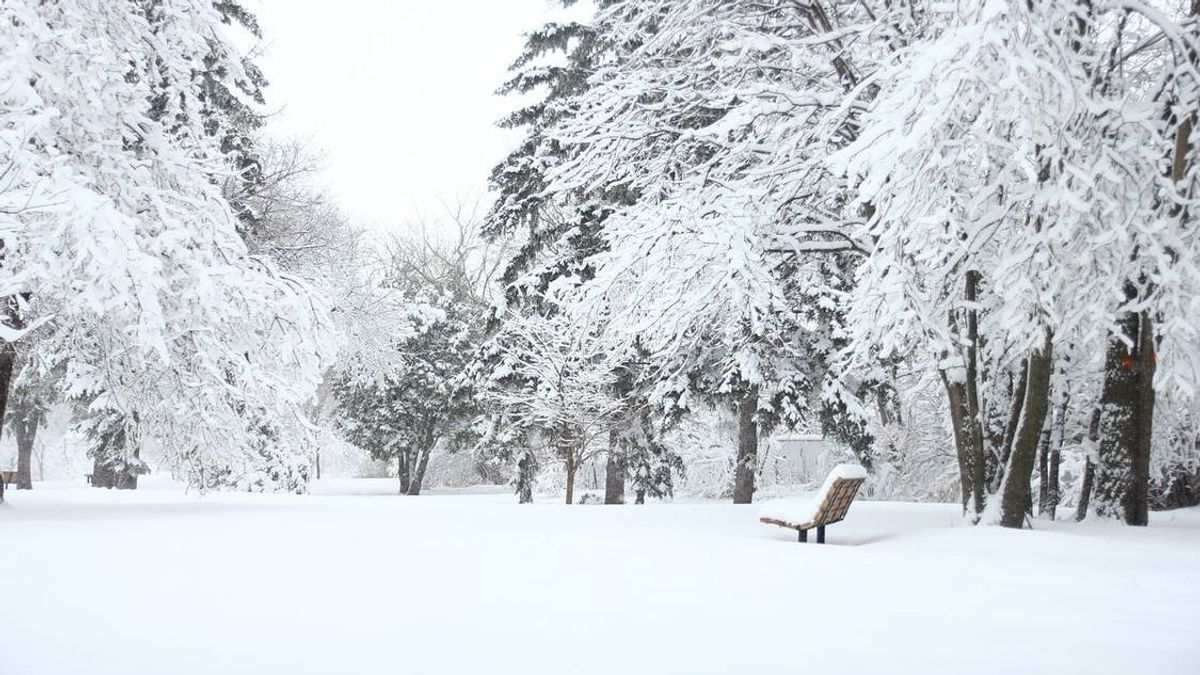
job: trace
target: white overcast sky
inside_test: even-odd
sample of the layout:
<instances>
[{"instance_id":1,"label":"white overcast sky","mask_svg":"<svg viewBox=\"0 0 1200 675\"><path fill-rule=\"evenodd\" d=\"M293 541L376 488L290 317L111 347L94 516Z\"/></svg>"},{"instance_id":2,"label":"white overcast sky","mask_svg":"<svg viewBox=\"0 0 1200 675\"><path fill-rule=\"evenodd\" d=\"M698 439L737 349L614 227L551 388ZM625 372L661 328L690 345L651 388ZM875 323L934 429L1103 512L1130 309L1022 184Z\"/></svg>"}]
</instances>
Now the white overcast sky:
<instances>
[{"instance_id":1,"label":"white overcast sky","mask_svg":"<svg viewBox=\"0 0 1200 675\"><path fill-rule=\"evenodd\" d=\"M366 226L383 230L404 226L424 214L437 214L440 203L483 196L490 168L516 143L516 136L495 127L495 122L515 106L515 102L492 95L506 77L506 68L520 52L524 33L551 19L587 17L587 5L565 12L547 0L259 0L249 6L256 7L264 33L264 54L259 60L271 84L267 91L270 109L279 111L268 124L273 133L308 137L327 154L326 180L344 206Z\"/></svg>"}]
</instances>

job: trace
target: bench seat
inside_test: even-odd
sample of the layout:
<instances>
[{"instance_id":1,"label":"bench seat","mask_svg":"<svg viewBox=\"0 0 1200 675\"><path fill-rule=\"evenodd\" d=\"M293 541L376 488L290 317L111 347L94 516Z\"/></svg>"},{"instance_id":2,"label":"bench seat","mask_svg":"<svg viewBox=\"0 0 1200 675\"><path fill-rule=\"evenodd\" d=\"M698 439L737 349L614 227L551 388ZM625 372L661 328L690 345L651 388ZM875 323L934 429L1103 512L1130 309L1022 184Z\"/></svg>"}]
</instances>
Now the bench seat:
<instances>
[{"instance_id":1,"label":"bench seat","mask_svg":"<svg viewBox=\"0 0 1200 675\"><path fill-rule=\"evenodd\" d=\"M826 478L820 489L812 497L784 499L765 502L759 509L759 520L763 523L797 530L801 542L807 541L807 530L816 528L818 535L818 543L824 543L824 527L843 520L850 506L867 474L862 466L851 464L842 464L835 467Z\"/></svg>"}]
</instances>

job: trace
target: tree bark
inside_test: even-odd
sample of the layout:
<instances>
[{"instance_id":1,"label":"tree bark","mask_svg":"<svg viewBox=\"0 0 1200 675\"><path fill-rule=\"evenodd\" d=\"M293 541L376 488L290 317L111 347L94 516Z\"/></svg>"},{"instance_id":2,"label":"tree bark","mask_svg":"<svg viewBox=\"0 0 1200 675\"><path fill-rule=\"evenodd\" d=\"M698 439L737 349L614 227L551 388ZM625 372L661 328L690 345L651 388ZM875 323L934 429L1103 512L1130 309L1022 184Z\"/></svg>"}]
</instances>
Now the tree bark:
<instances>
[{"instance_id":1,"label":"tree bark","mask_svg":"<svg viewBox=\"0 0 1200 675\"><path fill-rule=\"evenodd\" d=\"M739 431L738 440L738 449L734 475L733 504L747 504L752 502L755 489L755 474L757 467L757 459L758 437L756 416L758 405L758 386L753 386L739 403L738 410Z\"/></svg>"},{"instance_id":2,"label":"tree bark","mask_svg":"<svg viewBox=\"0 0 1200 675\"><path fill-rule=\"evenodd\" d=\"M34 404L13 426L18 451L17 480L17 488L25 490L32 489L32 462L33 448L37 432L41 424L42 413Z\"/></svg>"},{"instance_id":3,"label":"tree bark","mask_svg":"<svg viewBox=\"0 0 1200 675\"><path fill-rule=\"evenodd\" d=\"M983 469L982 430L969 402L970 390L965 381L956 380L954 374L941 371L942 379L947 395L958 463L961 489L963 514L977 520L984 507L986 494Z\"/></svg>"},{"instance_id":4,"label":"tree bark","mask_svg":"<svg viewBox=\"0 0 1200 675\"><path fill-rule=\"evenodd\" d=\"M1078 522L1084 520L1089 512L1091 499L1095 489L1095 482L1096 464L1090 455L1085 455L1085 463L1082 481L1074 519ZM1101 408L1096 408L1093 412L1088 431L1088 439L1093 444L1098 443L1101 414Z\"/></svg>"},{"instance_id":5,"label":"tree bark","mask_svg":"<svg viewBox=\"0 0 1200 675\"><path fill-rule=\"evenodd\" d=\"M1095 471L1095 465L1089 458L1085 458L1085 463L1084 472L1081 484L1080 495L1077 505L1074 519L1077 522L1083 521L1086 517L1089 511L1091 497L1094 491Z\"/></svg>"},{"instance_id":6,"label":"tree bark","mask_svg":"<svg viewBox=\"0 0 1200 675\"><path fill-rule=\"evenodd\" d=\"M1108 517L1123 517L1128 525L1146 525L1148 521L1148 491L1150 444L1154 402L1153 379L1155 360L1153 348L1153 322L1147 314L1127 312L1118 323L1117 331L1110 339L1105 361L1105 376L1101 399L1100 442L1100 464L1097 475L1096 492L1096 513ZM1126 295L1128 299L1136 298L1136 289L1127 284Z\"/></svg>"},{"instance_id":7,"label":"tree bark","mask_svg":"<svg viewBox=\"0 0 1200 675\"><path fill-rule=\"evenodd\" d=\"M1029 365L1028 360L1022 364L1016 388L1012 390L1012 399L1008 418L991 479L991 489L998 490L1003 484L1004 476L1014 445L1025 408L1025 397L1028 389Z\"/></svg>"},{"instance_id":8,"label":"tree bark","mask_svg":"<svg viewBox=\"0 0 1200 675\"><path fill-rule=\"evenodd\" d=\"M1044 515L1049 502L1049 457L1051 428L1048 423L1047 428L1043 430L1038 446L1038 471L1039 479L1038 502L1038 515Z\"/></svg>"},{"instance_id":9,"label":"tree bark","mask_svg":"<svg viewBox=\"0 0 1200 675\"><path fill-rule=\"evenodd\" d=\"M14 345L9 342L0 342L0 432L1 434L6 414L16 353ZM0 480L0 502L4 501L4 484Z\"/></svg>"},{"instance_id":10,"label":"tree bark","mask_svg":"<svg viewBox=\"0 0 1200 675\"><path fill-rule=\"evenodd\" d=\"M969 474L972 486L972 501L976 521L984 511L986 496L984 432L983 430L979 389L980 380L978 364L978 350L980 341L978 331L978 311L973 307L978 298L981 275L977 270L967 270L965 281L965 299L973 305L967 311L967 378L965 384L966 402L969 436L968 455L970 463Z\"/></svg>"},{"instance_id":11,"label":"tree bark","mask_svg":"<svg viewBox=\"0 0 1200 675\"><path fill-rule=\"evenodd\" d=\"M1048 409L1052 362L1052 348L1049 335L1047 335L1043 346L1030 355L1027 366L1026 389L1023 394L1024 410L1004 476L1000 524L1006 527L1023 528L1026 511L1031 497L1031 477L1036 458L1037 447Z\"/></svg>"},{"instance_id":12,"label":"tree bark","mask_svg":"<svg viewBox=\"0 0 1200 675\"><path fill-rule=\"evenodd\" d=\"M410 496L419 496L423 486L423 482L431 455L432 443L426 446L425 448L419 449L413 473L412 473L406 494Z\"/></svg>"},{"instance_id":13,"label":"tree bark","mask_svg":"<svg viewBox=\"0 0 1200 675\"><path fill-rule=\"evenodd\" d=\"M971 461L969 455L970 442L969 433L969 414L966 409L966 389L964 383L954 380L952 375L943 370L941 376L947 396L959 471L962 509L964 516L971 512L972 494Z\"/></svg>"},{"instance_id":14,"label":"tree bark","mask_svg":"<svg viewBox=\"0 0 1200 675\"><path fill-rule=\"evenodd\" d=\"M605 505L625 504L625 493L626 461L620 446L619 432L615 429L609 432L609 447L605 469L605 496L604 501Z\"/></svg>"},{"instance_id":15,"label":"tree bark","mask_svg":"<svg viewBox=\"0 0 1200 675\"><path fill-rule=\"evenodd\" d=\"M986 486L984 439L980 410L978 357L978 312L972 308L965 312L966 332L966 347L962 373L942 368L940 373L947 396L959 470L963 512L977 522L985 507L987 491ZM965 276L964 299L970 304L977 300L981 278L977 271L969 270ZM953 312L948 319L952 329L958 333L959 321Z\"/></svg>"},{"instance_id":16,"label":"tree bark","mask_svg":"<svg viewBox=\"0 0 1200 675\"><path fill-rule=\"evenodd\" d=\"M1052 424L1054 431L1051 439L1046 480L1046 494L1045 515L1051 520L1056 520L1057 507L1060 502L1060 478L1061 450L1065 441L1065 427L1069 406L1069 398L1065 394Z\"/></svg>"},{"instance_id":17,"label":"tree bark","mask_svg":"<svg viewBox=\"0 0 1200 675\"><path fill-rule=\"evenodd\" d=\"M3 425L6 415L16 354L15 346L9 342L0 342L0 434L2 434ZM4 498L4 485L0 480L0 503Z\"/></svg>"},{"instance_id":18,"label":"tree bark","mask_svg":"<svg viewBox=\"0 0 1200 675\"><path fill-rule=\"evenodd\" d=\"M526 450L519 457L517 463L517 479L516 490L520 504L533 503L533 485L538 469L536 458L531 451Z\"/></svg>"},{"instance_id":19,"label":"tree bark","mask_svg":"<svg viewBox=\"0 0 1200 675\"><path fill-rule=\"evenodd\" d=\"M574 503L574 492L575 480L578 467L574 453L567 457L565 462L566 474L566 487L565 502L568 506Z\"/></svg>"},{"instance_id":20,"label":"tree bark","mask_svg":"<svg viewBox=\"0 0 1200 675\"><path fill-rule=\"evenodd\" d=\"M399 494L407 495L411 485L409 469L409 463L408 448L402 449L397 458L397 464L399 487Z\"/></svg>"}]
</instances>

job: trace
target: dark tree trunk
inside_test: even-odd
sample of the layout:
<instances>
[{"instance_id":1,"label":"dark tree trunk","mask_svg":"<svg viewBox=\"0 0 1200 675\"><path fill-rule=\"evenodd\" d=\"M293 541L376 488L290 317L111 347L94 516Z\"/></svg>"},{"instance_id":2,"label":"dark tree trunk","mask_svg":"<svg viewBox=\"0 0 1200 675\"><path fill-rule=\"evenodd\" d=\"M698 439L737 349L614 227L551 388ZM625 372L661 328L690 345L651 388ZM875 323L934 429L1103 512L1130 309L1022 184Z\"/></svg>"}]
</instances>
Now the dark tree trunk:
<instances>
[{"instance_id":1,"label":"dark tree trunk","mask_svg":"<svg viewBox=\"0 0 1200 675\"><path fill-rule=\"evenodd\" d=\"M3 423L6 414L16 353L14 345L9 342L0 342L0 433L2 433ZM0 503L4 498L4 484L0 480Z\"/></svg>"},{"instance_id":2,"label":"dark tree trunk","mask_svg":"<svg viewBox=\"0 0 1200 675\"><path fill-rule=\"evenodd\" d=\"M27 490L32 489L32 462L33 448L37 432L41 424L42 413L36 406L29 406L29 411L13 425L13 429L18 451L17 480L17 488Z\"/></svg>"},{"instance_id":3,"label":"dark tree trunk","mask_svg":"<svg viewBox=\"0 0 1200 675\"><path fill-rule=\"evenodd\" d=\"M963 383L954 380L952 375L942 370L941 375L947 395L956 451L960 480L962 509L964 516L972 512L972 482L971 475L969 413L966 408L966 389Z\"/></svg>"},{"instance_id":4,"label":"dark tree trunk","mask_svg":"<svg viewBox=\"0 0 1200 675\"><path fill-rule=\"evenodd\" d=\"M998 491L1003 484L1004 474L1016 440L1022 416L1025 410L1025 398L1028 388L1029 362L1025 361L1022 365L1016 388L1012 390L1012 399L1008 418L992 475L990 487L994 491Z\"/></svg>"},{"instance_id":5,"label":"dark tree trunk","mask_svg":"<svg viewBox=\"0 0 1200 675\"><path fill-rule=\"evenodd\" d=\"M583 448L576 445L581 441L572 426L565 421L559 425L556 443L556 451L560 460L563 464L566 480L565 503L569 505L574 503L574 491L577 473L579 468Z\"/></svg>"},{"instance_id":6,"label":"dark tree trunk","mask_svg":"<svg viewBox=\"0 0 1200 675\"><path fill-rule=\"evenodd\" d=\"M972 412L974 407L969 403L970 389L964 381L956 381L953 374L942 371L942 378L948 399L959 470L963 513L977 520L984 507L986 494L983 469L982 430L977 417Z\"/></svg>"},{"instance_id":7,"label":"dark tree trunk","mask_svg":"<svg viewBox=\"0 0 1200 675\"><path fill-rule=\"evenodd\" d=\"M1153 377L1155 367L1153 345L1153 325L1148 315L1129 312L1118 322L1117 333L1110 337L1105 363L1105 377L1101 399L1100 442L1100 461L1096 481L1096 512L1102 516L1123 517L1128 525L1146 525L1148 521L1148 488L1150 443L1154 402ZM1126 290L1127 298L1136 297L1136 290L1130 285Z\"/></svg>"},{"instance_id":8,"label":"dark tree trunk","mask_svg":"<svg viewBox=\"0 0 1200 675\"><path fill-rule=\"evenodd\" d=\"M620 446L619 431L611 430L609 438L609 446L605 469L605 504L625 504L625 496L626 461Z\"/></svg>"},{"instance_id":9,"label":"dark tree trunk","mask_svg":"<svg viewBox=\"0 0 1200 675\"><path fill-rule=\"evenodd\" d=\"M1061 500L1060 493L1060 476L1061 450L1065 440L1065 427L1069 404L1069 398L1064 395L1062 403L1053 422L1054 433L1052 435L1049 452L1046 480L1046 491L1045 516L1052 520L1056 519L1057 507Z\"/></svg>"},{"instance_id":10,"label":"dark tree trunk","mask_svg":"<svg viewBox=\"0 0 1200 675\"><path fill-rule=\"evenodd\" d=\"M1051 430L1049 424L1043 432L1038 445L1038 473L1039 479L1038 502L1038 515L1044 515L1049 501L1049 458L1050 436Z\"/></svg>"},{"instance_id":11,"label":"dark tree trunk","mask_svg":"<svg viewBox=\"0 0 1200 675\"><path fill-rule=\"evenodd\" d=\"M1047 500L1045 510L1046 517L1052 520L1056 519L1057 511L1057 507L1060 501L1060 479L1061 445L1055 443L1050 452L1048 476Z\"/></svg>"},{"instance_id":12,"label":"dark tree trunk","mask_svg":"<svg viewBox=\"0 0 1200 675\"><path fill-rule=\"evenodd\" d=\"M1085 456L1085 463L1079 498L1076 509L1075 516L1076 522L1084 520L1089 513L1091 498L1095 490L1095 481L1096 465L1091 456ZM1093 412L1088 431L1088 439L1094 444L1098 442L1101 416L1101 411L1098 407Z\"/></svg>"},{"instance_id":13,"label":"dark tree trunk","mask_svg":"<svg viewBox=\"0 0 1200 675\"><path fill-rule=\"evenodd\" d=\"M1037 446L1048 410L1052 362L1052 348L1048 334L1043 347L1030 355L1027 368L1026 389L1022 397L1024 409L1003 480L1000 524L1006 527L1023 528L1026 511L1031 499L1030 486L1033 468L1036 461Z\"/></svg>"},{"instance_id":14,"label":"dark tree trunk","mask_svg":"<svg viewBox=\"0 0 1200 675\"><path fill-rule=\"evenodd\" d=\"M757 467L758 434L756 416L758 405L758 386L753 386L740 402L738 408L739 431L738 436L738 449L734 475L733 504L747 504L752 502L755 489L755 475Z\"/></svg>"},{"instance_id":15,"label":"dark tree trunk","mask_svg":"<svg viewBox=\"0 0 1200 675\"><path fill-rule=\"evenodd\" d=\"M538 470L537 462L535 457L531 452L525 451L519 458L517 464L517 482L516 489L519 499L519 503L533 503L533 486Z\"/></svg>"},{"instance_id":16,"label":"dark tree trunk","mask_svg":"<svg viewBox=\"0 0 1200 675\"><path fill-rule=\"evenodd\" d=\"M966 409L969 416L968 428L970 432L968 451L970 463L969 474L972 486L972 502L975 512L975 519L979 518L985 506L986 495L984 435L980 405L979 385L978 350L980 342L978 331L978 312L973 308L967 310L967 378L965 383L966 401ZM981 276L977 270L969 270L966 275L965 299L970 303L977 303Z\"/></svg>"},{"instance_id":17,"label":"dark tree trunk","mask_svg":"<svg viewBox=\"0 0 1200 675\"><path fill-rule=\"evenodd\" d=\"M1080 490L1080 495L1076 509L1075 518L1077 522L1084 520L1089 512L1091 497L1094 491L1095 473L1095 464L1089 459L1085 459L1085 464L1083 477Z\"/></svg>"},{"instance_id":18,"label":"dark tree trunk","mask_svg":"<svg viewBox=\"0 0 1200 675\"><path fill-rule=\"evenodd\" d=\"M967 349L964 355L965 367L962 373L941 370L941 377L946 391L954 437L961 489L963 513L976 522L984 509L987 495L983 430L981 420L978 388L979 382L978 357L978 313L972 309L967 311L965 316ZM980 274L972 269L966 273L964 299L972 303L977 300L979 290ZM952 314L949 319L952 329L958 331L959 320Z\"/></svg>"},{"instance_id":19,"label":"dark tree trunk","mask_svg":"<svg viewBox=\"0 0 1200 675\"><path fill-rule=\"evenodd\" d=\"M640 489L635 491L635 505L643 505L645 502L645 491Z\"/></svg>"},{"instance_id":20,"label":"dark tree trunk","mask_svg":"<svg viewBox=\"0 0 1200 675\"><path fill-rule=\"evenodd\" d=\"M565 502L568 506L574 503L574 493L575 481L578 468L578 465L573 454L567 458L565 463L566 475L566 485Z\"/></svg>"},{"instance_id":21,"label":"dark tree trunk","mask_svg":"<svg viewBox=\"0 0 1200 675\"><path fill-rule=\"evenodd\" d=\"M1138 391L1137 401L1139 420L1138 432L1135 441L1133 463L1133 485L1126 502L1125 516L1127 525L1148 526L1150 466L1152 447L1153 421L1156 393L1153 384L1156 362L1153 319L1148 312L1142 312L1139 336Z\"/></svg>"},{"instance_id":22,"label":"dark tree trunk","mask_svg":"<svg viewBox=\"0 0 1200 675\"><path fill-rule=\"evenodd\" d=\"M404 448L399 454L397 460L397 464L399 487L399 494L407 495L411 486L410 475L410 464L409 460L408 449Z\"/></svg>"},{"instance_id":23,"label":"dark tree trunk","mask_svg":"<svg viewBox=\"0 0 1200 675\"><path fill-rule=\"evenodd\" d=\"M423 482L431 455L432 441L427 446L419 450L415 464L415 468L411 476L408 488L406 494L410 496L419 496L423 486Z\"/></svg>"},{"instance_id":24,"label":"dark tree trunk","mask_svg":"<svg viewBox=\"0 0 1200 675\"><path fill-rule=\"evenodd\" d=\"M7 342L0 342L0 431L6 415L16 354L14 344Z\"/></svg>"}]
</instances>

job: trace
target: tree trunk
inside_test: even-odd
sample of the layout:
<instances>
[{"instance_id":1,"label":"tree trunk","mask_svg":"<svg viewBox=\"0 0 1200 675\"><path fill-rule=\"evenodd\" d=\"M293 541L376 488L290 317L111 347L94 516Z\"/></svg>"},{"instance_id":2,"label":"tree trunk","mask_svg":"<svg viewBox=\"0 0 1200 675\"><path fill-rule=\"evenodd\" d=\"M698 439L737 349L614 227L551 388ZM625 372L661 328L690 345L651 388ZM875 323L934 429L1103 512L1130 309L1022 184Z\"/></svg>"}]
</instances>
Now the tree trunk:
<instances>
[{"instance_id":1,"label":"tree trunk","mask_svg":"<svg viewBox=\"0 0 1200 675\"><path fill-rule=\"evenodd\" d=\"M942 369L940 373L947 395L958 464L964 517L968 514L974 522L978 520L985 506L987 492L986 485L984 441L980 410L978 356L978 315L976 310L968 309L965 314L966 330L965 339L966 347L961 368ZM976 270L968 270L965 276L964 299L973 304L978 298L980 275ZM957 333L959 321L954 313L948 318L952 329Z\"/></svg>"},{"instance_id":2,"label":"tree trunk","mask_svg":"<svg viewBox=\"0 0 1200 675\"><path fill-rule=\"evenodd\" d=\"M645 502L645 490L635 490L635 505L643 505Z\"/></svg>"},{"instance_id":3,"label":"tree trunk","mask_svg":"<svg viewBox=\"0 0 1200 675\"><path fill-rule=\"evenodd\" d=\"M1051 520L1056 520L1057 508L1060 501L1060 477L1061 445L1055 444L1051 449L1049 461L1048 482L1046 509L1046 516Z\"/></svg>"},{"instance_id":4,"label":"tree trunk","mask_svg":"<svg viewBox=\"0 0 1200 675\"><path fill-rule=\"evenodd\" d=\"M568 506L574 503L574 490L576 475L578 468L578 463L572 451L565 460L566 476L566 487L565 502Z\"/></svg>"},{"instance_id":5,"label":"tree trunk","mask_svg":"<svg viewBox=\"0 0 1200 675\"><path fill-rule=\"evenodd\" d=\"M966 409L966 389L963 382L956 381L953 374L942 370L941 375L947 396L959 471L962 509L964 516L971 512L972 493L971 461L969 455L970 442L969 433L969 414Z\"/></svg>"},{"instance_id":6,"label":"tree trunk","mask_svg":"<svg viewBox=\"0 0 1200 675\"><path fill-rule=\"evenodd\" d=\"M1023 394L1024 409L1003 480L1000 524L1006 527L1019 528L1023 527L1027 506L1030 502L1031 494L1030 486L1033 468L1036 460L1037 447L1048 409L1052 362L1052 348L1049 335L1047 335L1043 347L1030 355L1027 367L1026 390Z\"/></svg>"},{"instance_id":7,"label":"tree trunk","mask_svg":"<svg viewBox=\"0 0 1200 675\"><path fill-rule=\"evenodd\" d=\"M1025 397L1028 389L1029 365L1028 359L1022 364L1016 387L1012 392L1010 411L990 482L991 491L998 491L1003 484L1004 476L1017 436L1022 416L1025 410Z\"/></svg>"},{"instance_id":8,"label":"tree trunk","mask_svg":"<svg viewBox=\"0 0 1200 675\"><path fill-rule=\"evenodd\" d=\"M1038 499L1038 516L1044 515L1049 501L1048 493L1049 487L1049 453L1051 428L1048 424L1042 433L1038 446L1038 452L1037 457L1039 482Z\"/></svg>"},{"instance_id":9,"label":"tree trunk","mask_svg":"<svg viewBox=\"0 0 1200 675\"><path fill-rule=\"evenodd\" d=\"M6 413L16 353L14 345L9 342L0 342L0 432L1 434ZM4 501L4 483L0 480L0 502Z\"/></svg>"},{"instance_id":10,"label":"tree trunk","mask_svg":"<svg viewBox=\"0 0 1200 675\"><path fill-rule=\"evenodd\" d=\"M968 414L968 430L970 431L968 453L970 462L969 473L972 486L972 504L975 510L975 520L979 518L985 506L986 496L984 435L981 411L981 399L979 393L978 347L980 342L978 332L978 312L973 308L973 303L977 302L981 277L977 270L970 270L965 274L965 298L972 306L967 312L967 378L965 383L966 403L966 410Z\"/></svg>"},{"instance_id":11,"label":"tree trunk","mask_svg":"<svg viewBox=\"0 0 1200 675\"><path fill-rule=\"evenodd\" d=\"M399 494L404 495L408 494L411 484L409 470L409 462L408 449L404 447L399 454L397 460L399 488Z\"/></svg>"},{"instance_id":12,"label":"tree trunk","mask_svg":"<svg viewBox=\"0 0 1200 675\"><path fill-rule=\"evenodd\" d=\"M1148 315L1129 312L1119 321L1116 333L1110 337L1105 362L1105 376L1101 399L1101 411L1099 451L1100 461L1096 485L1096 513L1108 517L1123 517L1128 525L1146 525L1148 521L1148 489L1150 445L1154 401L1153 380L1155 361L1153 346L1153 323ZM1136 289L1128 284L1125 295L1130 299L1136 296Z\"/></svg>"},{"instance_id":13,"label":"tree trunk","mask_svg":"<svg viewBox=\"0 0 1200 675\"><path fill-rule=\"evenodd\" d=\"M1133 450L1133 483L1125 505L1125 517L1127 525L1148 526L1150 465L1152 448L1153 419L1156 394L1153 383L1156 366L1156 356L1154 340L1154 324L1149 312L1143 311L1140 318L1137 404L1138 408L1139 424Z\"/></svg>"},{"instance_id":14,"label":"tree trunk","mask_svg":"<svg viewBox=\"0 0 1200 675\"><path fill-rule=\"evenodd\" d=\"M1091 495L1094 493L1095 469L1095 465L1089 458L1085 458L1085 463L1084 472L1081 484L1080 495L1077 505L1074 519L1078 522L1084 520L1089 512Z\"/></svg>"},{"instance_id":15,"label":"tree trunk","mask_svg":"<svg viewBox=\"0 0 1200 675\"><path fill-rule=\"evenodd\" d=\"M1060 476L1061 450L1065 440L1065 427L1069 404L1069 398L1064 395L1062 403L1057 412L1053 425L1055 432L1052 436L1049 453L1046 480L1046 494L1045 515L1051 520L1056 520L1057 507L1060 501Z\"/></svg>"},{"instance_id":16,"label":"tree trunk","mask_svg":"<svg viewBox=\"0 0 1200 675\"><path fill-rule=\"evenodd\" d=\"M418 450L418 454L415 469L412 474L406 494L410 496L419 496L423 485L423 480L425 475L431 454L433 442L429 441L427 445L423 448Z\"/></svg>"},{"instance_id":17,"label":"tree trunk","mask_svg":"<svg viewBox=\"0 0 1200 675\"><path fill-rule=\"evenodd\" d=\"M538 469L536 457L529 450L525 450L519 457L517 463L517 479L516 490L520 504L533 503L533 485Z\"/></svg>"},{"instance_id":18,"label":"tree trunk","mask_svg":"<svg viewBox=\"0 0 1200 675\"><path fill-rule=\"evenodd\" d=\"M608 505L625 503L625 490L626 464L624 454L621 452L619 434L616 430L611 430L609 440L609 447L605 469L605 494L604 503Z\"/></svg>"},{"instance_id":19,"label":"tree trunk","mask_svg":"<svg viewBox=\"0 0 1200 675\"><path fill-rule=\"evenodd\" d=\"M758 437L756 416L758 405L758 386L753 386L739 403L738 410L739 433L738 438L738 450L734 476L733 504L747 504L752 502L755 489L755 474L757 467L757 459Z\"/></svg>"},{"instance_id":20,"label":"tree trunk","mask_svg":"<svg viewBox=\"0 0 1200 675\"><path fill-rule=\"evenodd\" d=\"M40 426L42 414L36 405L30 406L28 412L13 425L13 429L18 451L17 480L17 488L27 490L32 489L32 462L33 448L37 432Z\"/></svg>"},{"instance_id":21,"label":"tree trunk","mask_svg":"<svg viewBox=\"0 0 1200 675\"><path fill-rule=\"evenodd\" d=\"M976 521L984 508L986 494L983 468L982 429L978 422L978 417L972 413L974 406L969 403L970 389L965 381L956 380L956 375L943 370L941 374L948 400L958 463L961 489L963 514L969 515Z\"/></svg>"},{"instance_id":22,"label":"tree trunk","mask_svg":"<svg viewBox=\"0 0 1200 675\"><path fill-rule=\"evenodd\" d=\"M1084 520L1089 512L1091 498L1095 489L1095 481L1096 465L1090 453L1084 457L1085 463L1079 498L1077 504L1075 516L1076 523ZM1101 408L1096 408L1089 423L1088 438L1094 447L1098 441L1101 415Z\"/></svg>"}]
</instances>

